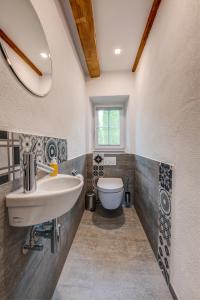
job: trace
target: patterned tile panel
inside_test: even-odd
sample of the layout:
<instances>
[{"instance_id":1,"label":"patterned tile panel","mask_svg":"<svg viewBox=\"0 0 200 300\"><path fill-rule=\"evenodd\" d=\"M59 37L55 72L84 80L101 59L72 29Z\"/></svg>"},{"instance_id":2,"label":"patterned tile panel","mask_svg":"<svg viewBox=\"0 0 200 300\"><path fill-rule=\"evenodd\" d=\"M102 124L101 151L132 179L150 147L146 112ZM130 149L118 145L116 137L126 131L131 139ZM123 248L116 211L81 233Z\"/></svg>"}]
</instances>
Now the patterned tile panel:
<instances>
[{"instance_id":1,"label":"patterned tile panel","mask_svg":"<svg viewBox=\"0 0 200 300\"><path fill-rule=\"evenodd\" d=\"M90 185L90 190L94 190L95 185L96 187L97 182L100 177L104 177L104 153L93 152L93 156L92 177L92 185Z\"/></svg>"},{"instance_id":2,"label":"patterned tile panel","mask_svg":"<svg viewBox=\"0 0 200 300\"><path fill-rule=\"evenodd\" d=\"M54 156L57 158L58 163L61 163L67 160L67 142L65 139L61 139L49 137L38 136L34 135L13 133L4 131L0 131L0 185L18 178L22 175L22 169L23 153L33 151L36 155L37 161L49 164Z\"/></svg>"},{"instance_id":3,"label":"patterned tile panel","mask_svg":"<svg viewBox=\"0 0 200 300\"><path fill-rule=\"evenodd\" d=\"M37 161L49 164L51 161L55 156L59 164L67 160L67 141L63 139L54 138L50 137L35 136L33 135L21 134L20 137L21 155L21 159L22 161L23 153L26 152L32 151L36 154L37 160Z\"/></svg>"},{"instance_id":4,"label":"patterned tile panel","mask_svg":"<svg viewBox=\"0 0 200 300\"><path fill-rule=\"evenodd\" d=\"M160 197L159 206L159 228L158 251L158 262L162 272L168 285L169 285L170 281L169 273L170 267L170 257L171 235L171 208L172 186L172 166L164 163L160 163L159 170L159 193Z\"/></svg>"},{"instance_id":5,"label":"patterned tile panel","mask_svg":"<svg viewBox=\"0 0 200 300\"><path fill-rule=\"evenodd\" d=\"M19 169L20 171L19 162L19 151L20 153L19 144L19 139L16 139L16 136L12 133L4 131L0 131L0 185L12 180L13 180L19 176Z\"/></svg>"},{"instance_id":6,"label":"patterned tile panel","mask_svg":"<svg viewBox=\"0 0 200 300\"><path fill-rule=\"evenodd\" d=\"M94 152L93 155L93 178L95 179L101 177L105 176L104 175L104 153L98 153Z\"/></svg>"}]
</instances>

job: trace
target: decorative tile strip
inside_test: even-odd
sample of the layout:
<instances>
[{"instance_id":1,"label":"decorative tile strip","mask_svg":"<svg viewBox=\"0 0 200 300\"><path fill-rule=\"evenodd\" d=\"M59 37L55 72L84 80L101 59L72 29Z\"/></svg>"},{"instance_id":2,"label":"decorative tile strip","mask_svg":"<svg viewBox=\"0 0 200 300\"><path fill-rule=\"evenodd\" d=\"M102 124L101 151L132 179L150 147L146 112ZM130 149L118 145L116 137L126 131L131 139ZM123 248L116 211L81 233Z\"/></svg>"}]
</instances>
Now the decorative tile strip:
<instances>
[{"instance_id":1,"label":"decorative tile strip","mask_svg":"<svg viewBox=\"0 0 200 300\"><path fill-rule=\"evenodd\" d=\"M22 175L22 167L23 153L26 152L33 151L36 155L37 161L49 164L54 156L55 156L59 164L67 160L67 141L64 139L40 136L26 134L12 133L13 132L0 131L0 185L18 178Z\"/></svg>"},{"instance_id":2,"label":"decorative tile strip","mask_svg":"<svg viewBox=\"0 0 200 300\"><path fill-rule=\"evenodd\" d=\"M159 227L158 250L158 262L162 272L168 285L169 285L170 281L169 271L170 269L170 258L171 236L171 208L172 186L172 166L164 163L160 163L159 170L159 192L160 196L159 205Z\"/></svg>"},{"instance_id":3,"label":"decorative tile strip","mask_svg":"<svg viewBox=\"0 0 200 300\"><path fill-rule=\"evenodd\" d=\"M93 155L93 178L97 179L97 178L105 176L104 175L104 153L98 153L94 152Z\"/></svg>"}]
</instances>

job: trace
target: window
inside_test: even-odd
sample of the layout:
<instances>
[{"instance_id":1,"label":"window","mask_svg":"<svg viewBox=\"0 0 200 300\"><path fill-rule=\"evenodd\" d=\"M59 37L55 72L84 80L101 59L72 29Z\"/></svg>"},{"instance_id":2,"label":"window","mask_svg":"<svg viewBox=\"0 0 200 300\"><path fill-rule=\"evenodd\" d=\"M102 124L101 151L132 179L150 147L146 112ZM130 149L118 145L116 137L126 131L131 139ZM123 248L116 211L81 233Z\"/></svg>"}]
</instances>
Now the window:
<instances>
[{"instance_id":1,"label":"window","mask_svg":"<svg viewBox=\"0 0 200 300\"><path fill-rule=\"evenodd\" d=\"M124 137L123 112L123 107L100 107L96 106L95 109L95 148L98 149L106 149L111 150L116 149L123 150L124 146L123 135Z\"/></svg>"}]
</instances>

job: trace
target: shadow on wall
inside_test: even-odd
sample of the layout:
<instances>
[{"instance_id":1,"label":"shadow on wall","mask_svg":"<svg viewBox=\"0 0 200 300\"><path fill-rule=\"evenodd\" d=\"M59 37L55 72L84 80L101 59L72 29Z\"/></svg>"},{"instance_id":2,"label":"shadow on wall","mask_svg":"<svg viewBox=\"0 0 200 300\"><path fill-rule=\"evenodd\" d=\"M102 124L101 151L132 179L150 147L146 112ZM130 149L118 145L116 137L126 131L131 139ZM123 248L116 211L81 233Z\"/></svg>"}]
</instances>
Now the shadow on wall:
<instances>
[{"instance_id":1,"label":"shadow on wall","mask_svg":"<svg viewBox=\"0 0 200 300\"><path fill-rule=\"evenodd\" d=\"M115 210L109 211L105 209L99 204L96 210L93 214L92 220L95 226L96 226L103 229L110 230L116 229L122 227L125 222L125 218L122 207L119 207L119 208Z\"/></svg>"}]
</instances>

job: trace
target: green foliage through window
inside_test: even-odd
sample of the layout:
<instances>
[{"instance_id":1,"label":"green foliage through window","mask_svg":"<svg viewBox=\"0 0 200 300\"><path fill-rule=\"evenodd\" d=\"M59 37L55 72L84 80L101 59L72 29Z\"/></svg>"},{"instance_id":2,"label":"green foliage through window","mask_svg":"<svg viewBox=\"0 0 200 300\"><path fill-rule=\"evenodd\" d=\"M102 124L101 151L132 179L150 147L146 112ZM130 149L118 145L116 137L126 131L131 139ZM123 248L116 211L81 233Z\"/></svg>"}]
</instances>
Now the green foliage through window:
<instances>
[{"instance_id":1,"label":"green foliage through window","mask_svg":"<svg viewBox=\"0 0 200 300\"><path fill-rule=\"evenodd\" d=\"M98 109L97 112L97 141L98 145L103 146L119 146L120 144L120 109Z\"/></svg>"}]
</instances>

